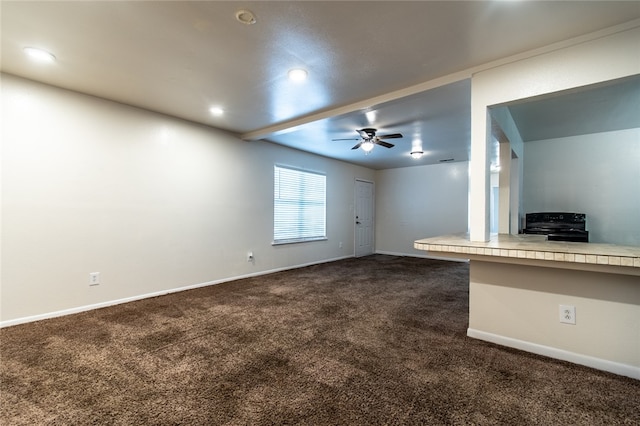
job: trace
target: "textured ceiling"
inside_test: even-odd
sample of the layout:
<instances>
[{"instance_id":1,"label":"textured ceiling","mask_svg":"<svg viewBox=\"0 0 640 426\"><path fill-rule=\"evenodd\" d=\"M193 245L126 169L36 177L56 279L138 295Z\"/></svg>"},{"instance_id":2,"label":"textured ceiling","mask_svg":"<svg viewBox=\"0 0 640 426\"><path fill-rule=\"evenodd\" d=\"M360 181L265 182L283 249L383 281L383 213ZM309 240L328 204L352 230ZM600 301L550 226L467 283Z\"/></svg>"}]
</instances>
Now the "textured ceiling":
<instances>
[{"instance_id":1,"label":"textured ceiling","mask_svg":"<svg viewBox=\"0 0 640 426\"><path fill-rule=\"evenodd\" d=\"M509 107L511 114L515 121L523 141L531 141L551 139L587 134L635 128L640 128L640 76L632 77L569 91L548 95L541 98L529 100Z\"/></svg>"},{"instance_id":2,"label":"textured ceiling","mask_svg":"<svg viewBox=\"0 0 640 426\"><path fill-rule=\"evenodd\" d=\"M408 2L390 1L316 2L312 1L194 2L139 2L135 1L57 2L1 1L1 25L2 71L23 77L231 131L247 139L263 139L378 169L437 163L441 158L469 159L469 81L465 78L445 78L494 60L640 18L640 2L585 1L535 2L480 1L462 2ZM330 141L347 137L366 124L383 132L402 132L406 138L394 140L395 149L377 148L369 155L351 149L351 143ZM47 48L58 58L50 67L36 67L26 59L21 48L28 46ZM244 25L235 20L235 12L242 7L253 11L258 19L256 25ZM287 71L298 66L309 71L309 79L301 84L287 80ZM409 149L419 143L428 155L417 161L408 157ZM213 117L208 110L218 104L227 111L220 117ZM443 87L432 87L423 83L442 80ZM376 120L366 119L366 112L376 111Z\"/></svg>"}]
</instances>

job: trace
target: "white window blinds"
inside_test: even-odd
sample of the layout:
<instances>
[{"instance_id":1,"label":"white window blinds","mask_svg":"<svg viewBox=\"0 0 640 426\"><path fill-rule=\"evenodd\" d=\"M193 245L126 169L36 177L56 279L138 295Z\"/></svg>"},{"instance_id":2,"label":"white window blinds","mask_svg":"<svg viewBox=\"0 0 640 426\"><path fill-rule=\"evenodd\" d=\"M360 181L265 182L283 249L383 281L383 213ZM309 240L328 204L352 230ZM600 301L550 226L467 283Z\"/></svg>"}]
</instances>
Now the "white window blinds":
<instances>
[{"instance_id":1,"label":"white window blinds","mask_svg":"<svg viewBox=\"0 0 640 426\"><path fill-rule=\"evenodd\" d=\"M326 239L326 175L288 168L276 165L274 171L274 244L279 244Z\"/></svg>"}]
</instances>

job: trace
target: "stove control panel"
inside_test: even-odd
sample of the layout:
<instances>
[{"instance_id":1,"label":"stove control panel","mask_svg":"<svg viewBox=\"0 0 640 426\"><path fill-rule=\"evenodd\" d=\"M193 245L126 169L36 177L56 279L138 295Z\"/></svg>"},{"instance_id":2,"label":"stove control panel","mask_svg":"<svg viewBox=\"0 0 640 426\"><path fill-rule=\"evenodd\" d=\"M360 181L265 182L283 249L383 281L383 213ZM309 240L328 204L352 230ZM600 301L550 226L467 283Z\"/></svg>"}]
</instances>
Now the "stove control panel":
<instances>
[{"instance_id":1,"label":"stove control panel","mask_svg":"<svg viewBox=\"0 0 640 426\"><path fill-rule=\"evenodd\" d=\"M530 213L526 214L526 223L541 223L545 222L552 223L556 223L577 224L586 222L586 214L580 213L568 213L554 212L548 213Z\"/></svg>"}]
</instances>

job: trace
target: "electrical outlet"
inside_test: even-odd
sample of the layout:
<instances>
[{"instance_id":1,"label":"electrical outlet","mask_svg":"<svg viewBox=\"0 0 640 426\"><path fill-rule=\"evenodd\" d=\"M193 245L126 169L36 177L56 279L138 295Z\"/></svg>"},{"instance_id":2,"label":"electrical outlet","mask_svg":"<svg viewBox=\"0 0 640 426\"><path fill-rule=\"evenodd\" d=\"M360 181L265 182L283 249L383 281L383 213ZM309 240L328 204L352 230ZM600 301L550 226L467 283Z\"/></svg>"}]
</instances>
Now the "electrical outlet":
<instances>
[{"instance_id":1,"label":"electrical outlet","mask_svg":"<svg viewBox=\"0 0 640 426\"><path fill-rule=\"evenodd\" d=\"M252 251L249 251L247 254L247 262L253 262L254 260L254 256Z\"/></svg>"},{"instance_id":2,"label":"electrical outlet","mask_svg":"<svg viewBox=\"0 0 640 426\"><path fill-rule=\"evenodd\" d=\"M559 318L561 323L572 324L576 325L576 311L575 306L571 305L559 305Z\"/></svg>"},{"instance_id":3,"label":"electrical outlet","mask_svg":"<svg viewBox=\"0 0 640 426\"><path fill-rule=\"evenodd\" d=\"M100 283L100 272L91 272L93 273L89 273L89 285L92 286L99 285Z\"/></svg>"},{"instance_id":4,"label":"electrical outlet","mask_svg":"<svg viewBox=\"0 0 640 426\"><path fill-rule=\"evenodd\" d=\"M339 248L343 248L343 242L339 242Z\"/></svg>"}]
</instances>

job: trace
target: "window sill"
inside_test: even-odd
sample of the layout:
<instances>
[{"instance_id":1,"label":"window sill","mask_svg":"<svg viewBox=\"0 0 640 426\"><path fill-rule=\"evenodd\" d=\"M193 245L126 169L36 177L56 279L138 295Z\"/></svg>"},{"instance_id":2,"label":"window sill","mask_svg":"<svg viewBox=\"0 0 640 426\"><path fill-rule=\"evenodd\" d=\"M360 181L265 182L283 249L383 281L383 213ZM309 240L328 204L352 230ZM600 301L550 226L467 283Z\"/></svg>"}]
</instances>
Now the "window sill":
<instances>
[{"instance_id":1,"label":"window sill","mask_svg":"<svg viewBox=\"0 0 640 426\"><path fill-rule=\"evenodd\" d=\"M326 241L329 239L326 237L318 237L314 238L297 239L281 240L272 242L272 246L275 246L291 244L302 243L320 241Z\"/></svg>"}]
</instances>

